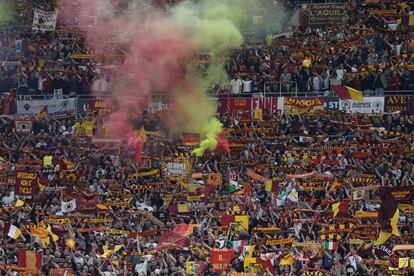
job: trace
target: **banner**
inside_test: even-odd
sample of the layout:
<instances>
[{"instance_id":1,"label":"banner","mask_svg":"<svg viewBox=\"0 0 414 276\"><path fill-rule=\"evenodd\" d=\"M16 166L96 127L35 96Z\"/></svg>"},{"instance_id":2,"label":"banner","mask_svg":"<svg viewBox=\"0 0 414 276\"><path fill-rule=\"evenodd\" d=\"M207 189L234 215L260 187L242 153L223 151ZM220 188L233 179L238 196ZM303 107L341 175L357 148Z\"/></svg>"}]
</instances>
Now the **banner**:
<instances>
[{"instance_id":1,"label":"banner","mask_svg":"<svg viewBox=\"0 0 414 276\"><path fill-rule=\"evenodd\" d=\"M210 252L210 261L213 266L214 271L218 272L222 272L224 270L222 269L227 270L228 267L230 263L231 264L233 257L234 253L233 249L211 249Z\"/></svg>"},{"instance_id":2,"label":"banner","mask_svg":"<svg viewBox=\"0 0 414 276\"><path fill-rule=\"evenodd\" d=\"M17 113L21 115L37 115L43 113L47 113L49 116L57 118L61 117L74 116L76 113L76 98L71 98L69 99L57 99L35 100L17 100Z\"/></svg>"},{"instance_id":3,"label":"banner","mask_svg":"<svg viewBox=\"0 0 414 276\"><path fill-rule=\"evenodd\" d=\"M27 196L32 196L36 194L37 190L37 174L34 172L17 172L16 174L15 193L16 195Z\"/></svg>"},{"instance_id":4,"label":"banner","mask_svg":"<svg viewBox=\"0 0 414 276\"><path fill-rule=\"evenodd\" d=\"M414 105L413 98L410 96L386 96L385 99L385 112L400 112L403 114L412 114L414 111Z\"/></svg>"},{"instance_id":5,"label":"banner","mask_svg":"<svg viewBox=\"0 0 414 276\"><path fill-rule=\"evenodd\" d=\"M339 98L335 97L325 97L325 111L339 111Z\"/></svg>"},{"instance_id":6,"label":"banner","mask_svg":"<svg viewBox=\"0 0 414 276\"><path fill-rule=\"evenodd\" d=\"M35 8L34 11L33 23L32 28L33 30L50 31L54 31L56 26L58 11L59 10L51 11L44 11L40 9Z\"/></svg>"},{"instance_id":7,"label":"banner","mask_svg":"<svg viewBox=\"0 0 414 276\"><path fill-rule=\"evenodd\" d=\"M31 133L33 125L33 121L31 120L14 120L14 127L15 133L20 134Z\"/></svg>"},{"instance_id":8,"label":"banner","mask_svg":"<svg viewBox=\"0 0 414 276\"><path fill-rule=\"evenodd\" d=\"M344 100L340 100L340 111L344 111L348 113L383 113L384 111L384 97L364 97L364 101Z\"/></svg>"},{"instance_id":9,"label":"banner","mask_svg":"<svg viewBox=\"0 0 414 276\"><path fill-rule=\"evenodd\" d=\"M244 118L250 118L251 112L257 109L265 110L271 113L276 113L282 110L283 104L277 97L259 98L255 97L251 98L233 98L229 97L225 98L218 98L218 113L227 113L225 112L233 113L241 112L244 114Z\"/></svg>"},{"instance_id":10,"label":"banner","mask_svg":"<svg viewBox=\"0 0 414 276\"><path fill-rule=\"evenodd\" d=\"M309 24L312 25L327 24L344 22L347 18L346 11L346 4L341 4L311 4L308 9L309 13Z\"/></svg>"},{"instance_id":11,"label":"banner","mask_svg":"<svg viewBox=\"0 0 414 276\"><path fill-rule=\"evenodd\" d=\"M395 200L399 203L412 203L412 202L414 199L414 189L411 187L407 186L405 187L386 187L382 188L387 194L390 193L391 193Z\"/></svg>"},{"instance_id":12,"label":"banner","mask_svg":"<svg viewBox=\"0 0 414 276\"><path fill-rule=\"evenodd\" d=\"M323 111L324 109L325 101L323 97L307 98L284 97L284 110L288 112L288 114L296 115L299 114L307 113L307 114L311 113L315 113L319 111Z\"/></svg>"},{"instance_id":13,"label":"banner","mask_svg":"<svg viewBox=\"0 0 414 276\"><path fill-rule=\"evenodd\" d=\"M181 158L167 157L163 157L161 163L161 167L163 178L169 180L182 180L187 177L190 177L191 173L192 165L190 160L189 159Z\"/></svg>"}]
</instances>

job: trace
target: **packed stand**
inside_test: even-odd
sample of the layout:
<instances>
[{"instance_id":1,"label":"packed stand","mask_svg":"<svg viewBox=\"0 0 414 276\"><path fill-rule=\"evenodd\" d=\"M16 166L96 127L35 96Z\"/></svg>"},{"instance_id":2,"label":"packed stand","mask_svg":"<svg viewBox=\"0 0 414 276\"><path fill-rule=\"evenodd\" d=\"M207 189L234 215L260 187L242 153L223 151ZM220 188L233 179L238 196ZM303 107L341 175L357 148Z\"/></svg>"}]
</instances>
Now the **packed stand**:
<instances>
[{"instance_id":1,"label":"packed stand","mask_svg":"<svg viewBox=\"0 0 414 276\"><path fill-rule=\"evenodd\" d=\"M412 22L408 20L413 14L413 2L391 1L350 1L347 5L347 19L346 24L339 24L309 25L303 22L297 27L291 27L291 31L272 39L266 38L267 42L262 45L246 45L241 49L234 52L228 63L228 71L232 78L229 87L222 87L222 92L248 95L252 93L283 93L294 95L299 91L301 96L307 96L329 94L332 85L345 85L364 92L368 96L383 96L385 91L414 90L413 63L414 38L412 30ZM300 17L306 16L301 10Z\"/></svg>"}]
</instances>

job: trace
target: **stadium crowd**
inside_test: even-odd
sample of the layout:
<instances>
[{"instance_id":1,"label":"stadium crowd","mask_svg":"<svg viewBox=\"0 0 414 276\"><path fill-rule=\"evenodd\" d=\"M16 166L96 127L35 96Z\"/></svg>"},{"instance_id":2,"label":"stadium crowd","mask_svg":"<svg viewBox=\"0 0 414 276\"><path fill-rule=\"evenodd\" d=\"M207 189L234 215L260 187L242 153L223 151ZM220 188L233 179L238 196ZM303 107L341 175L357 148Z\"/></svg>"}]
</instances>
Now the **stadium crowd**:
<instances>
[{"instance_id":1,"label":"stadium crowd","mask_svg":"<svg viewBox=\"0 0 414 276\"><path fill-rule=\"evenodd\" d=\"M218 115L228 135L230 152L211 152L200 158L190 156L198 137L171 139L162 113L147 113L136 123L138 134L145 141L139 166L136 161L136 152L121 141L101 138L105 123L106 112L89 112L57 118L40 115L31 118L15 116L14 98L32 95L52 95L56 97L107 91L112 69L101 66L105 57L93 57L81 34L67 30L59 32L2 32L0 92L12 92L3 101L0 123L0 231L0 274L8 275L194 275L414 275L414 190L414 114L353 114L320 110L310 114L306 110L295 114L264 111L260 118L248 118L232 109ZM342 25L296 28L287 34L257 47L251 46L235 50L229 60L228 71L234 76L229 89L234 94L263 92L264 82L281 82L269 91L308 92L320 95L330 90L330 85L346 85L379 97L386 90L413 90L412 59L414 38L405 22L405 16L412 15L412 3L391 0L378 3L374 1L350 1L346 29ZM372 14L371 10L397 10L393 17Z\"/></svg>"}]
</instances>

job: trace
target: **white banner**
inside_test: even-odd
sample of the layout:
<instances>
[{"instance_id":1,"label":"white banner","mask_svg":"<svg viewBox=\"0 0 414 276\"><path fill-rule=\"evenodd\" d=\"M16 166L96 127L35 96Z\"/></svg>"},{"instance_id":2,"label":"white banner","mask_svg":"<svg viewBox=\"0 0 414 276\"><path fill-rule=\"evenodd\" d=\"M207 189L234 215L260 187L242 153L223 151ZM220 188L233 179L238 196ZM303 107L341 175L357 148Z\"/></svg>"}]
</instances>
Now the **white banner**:
<instances>
[{"instance_id":1,"label":"white banner","mask_svg":"<svg viewBox=\"0 0 414 276\"><path fill-rule=\"evenodd\" d=\"M339 110L341 111L345 111L348 113L380 113L384 112L384 97L364 97L363 101L345 100L340 100L339 106Z\"/></svg>"},{"instance_id":2,"label":"white banner","mask_svg":"<svg viewBox=\"0 0 414 276\"><path fill-rule=\"evenodd\" d=\"M34 30L50 31L54 31L56 27L57 18L58 12L58 10L52 11L44 11L40 9L34 9L34 14L32 28Z\"/></svg>"},{"instance_id":3,"label":"white banner","mask_svg":"<svg viewBox=\"0 0 414 276\"><path fill-rule=\"evenodd\" d=\"M17 113L23 115L37 115L42 113L46 113L52 117L63 117L72 116L76 114L76 98L72 98L68 99L57 99L35 100L17 100Z\"/></svg>"}]
</instances>

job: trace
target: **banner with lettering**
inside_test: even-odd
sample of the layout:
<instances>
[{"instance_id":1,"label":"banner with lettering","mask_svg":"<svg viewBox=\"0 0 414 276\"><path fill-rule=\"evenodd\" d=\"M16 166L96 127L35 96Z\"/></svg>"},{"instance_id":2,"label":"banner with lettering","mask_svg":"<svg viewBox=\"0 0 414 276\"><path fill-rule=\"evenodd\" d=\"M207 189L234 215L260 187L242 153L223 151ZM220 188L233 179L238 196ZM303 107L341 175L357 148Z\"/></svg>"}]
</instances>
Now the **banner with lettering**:
<instances>
[{"instance_id":1,"label":"banner with lettering","mask_svg":"<svg viewBox=\"0 0 414 276\"><path fill-rule=\"evenodd\" d=\"M36 172L17 172L16 174L15 193L16 195L25 196L32 196L36 194L37 192L37 187L38 185L37 180L37 176Z\"/></svg>"},{"instance_id":2,"label":"banner with lettering","mask_svg":"<svg viewBox=\"0 0 414 276\"><path fill-rule=\"evenodd\" d=\"M315 113L324 110L325 101L323 97L305 98L288 97L284 97L284 111L288 112L288 114L296 115L299 114L307 113L307 114L311 113Z\"/></svg>"},{"instance_id":3,"label":"banner with lettering","mask_svg":"<svg viewBox=\"0 0 414 276\"><path fill-rule=\"evenodd\" d=\"M23 115L37 115L43 113L45 113L52 117L58 118L66 117L70 114L72 116L76 114L76 98L71 98L67 99L55 99L33 100L17 100L17 113Z\"/></svg>"},{"instance_id":4,"label":"banner with lettering","mask_svg":"<svg viewBox=\"0 0 414 276\"><path fill-rule=\"evenodd\" d=\"M175 181L184 179L191 176L191 172L192 166L190 159L185 158L163 157L161 163L161 169L163 178L167 180L175 180Z\"/></svg>"},{"instance_id":5,"label":"banner with lettering","mask_svg":"<svg viewBox=\"0 0 414 276\"><path fill-rule=\"evenodd\" d=\"M211 257L210 258L211 263L213 266L214 271L218 272L222 272L223 270L227 271L228 268L232 261L234 253L233 249L211 249L210 252Z\"/></svg>"},{"instance_id":6,"label":"banner with lettering","mask_svg":"<svg viewBox=\"0 0 414 276\"><path fill-rule=\"evenodd\" d=\"M228 97L224 98L218 98L218 113L225 113L227 112L232 113L242 113L244 119L251 118L252 114L251 114L254 110L259 109L264 110L271 113L275 113L282 110L283 102L278 99L280 98L274 97L260 98L256 97L248 98L239 98Z\"/></svg>"},{"instance_id":7,"label":"banner with lettering","mask_svg":"<svg viewBox=\"0 0 414 276\"><path fill-rule=\"evenodd\" d=\"M346 9L346 3L338 3L336 4L312 4L308 6L309 18L309 24L312 25L328 24L345 22L347 18Z\"/></svg>"},{"instance_id":8,"label":"banner with lettering","mask_svg":"<svg viewBox=\"0 0 414 276\"><path fill-rule=\"evenodd\" d=\"M339 109L340 111L344 111L348 113L383 113L384 111L384 97L364 97L363 101L345 100L340 100L340 104Z\"/></svg>"},{"instance_id":9,"label":"banner with lettering","mask_svg":"<svg viewBox=\"0 0 414 276\"><path fill-rule=\"evenodd\" d=\"M413 97L409 96L386 96L385 99L385 112L399 112L403 114L412 114L414 111L414 104Z\"/></svg>"},{"instance_id":10,"label":"banner with lettering","mask_svg":"<svg viewBox=\"0 0 414 276\"><path fill-rule=\"evenodd\" d=\"M58 12L58 10L50 11L46 11L39 9L35 8L34 10L34 14L32 28L34 30L50 31L54 31L56 27L57 18Z\"/></svg>"},{"instance_id":11,"label":"banner with lettering","mask_svg":"<svg viewBox=\"0 0 414 276\"><path fill-rule=\"evenodd\" d=\"M409 187L386 187L382 188L385 192L386 193L391 193L395 200L399 203L411 203L414 199L414 188L407 186Z\"/></svg>"}]
</instances>

